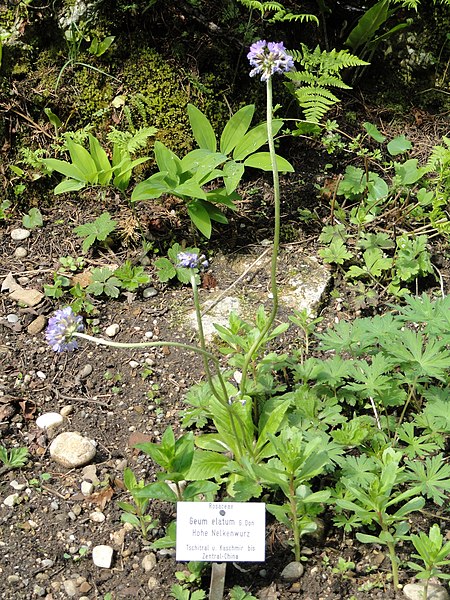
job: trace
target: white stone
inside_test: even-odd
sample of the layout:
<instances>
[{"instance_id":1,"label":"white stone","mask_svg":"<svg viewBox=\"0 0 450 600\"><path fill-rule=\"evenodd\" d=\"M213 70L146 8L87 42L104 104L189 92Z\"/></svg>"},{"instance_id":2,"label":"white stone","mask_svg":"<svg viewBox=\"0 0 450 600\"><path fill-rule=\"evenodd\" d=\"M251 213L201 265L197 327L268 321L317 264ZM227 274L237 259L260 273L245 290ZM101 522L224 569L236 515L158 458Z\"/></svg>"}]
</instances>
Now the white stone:
<instances>
[{"instance_id":1,"label":"white stone","mask_svg":"<svg viewBox=\"0 0 450 600\"><path fill-rule=\"evenodd\" d=\"M152 576L152 577L149 578L148 582L147 586L148 585L149 590L155 590L159 585L157 578Z\"/></svg>"},{"instance_id":2,"label":"white stone","mask_svg":"<svg viewBox=\"0 0 450 600\"><path fill-rule=\"evenodd\" d=\"M423 583L412 583L404 585L403 592L404 596L410 600L423 600ZM450 596L444 587L439 585L435 585L430 583L428 587L427 600L449 600Z\"/></svg>"},{"instance_id":3,"label":"white stone","mask_svg":"<svg viewBox=\"0 0 450 600\"><path fill-rule=\"evenodd\" d=\"M103 545L98 545L93 548L92 553L92 559L94 564L98 567L105 568L109 569L111 567L113 554L113 549L111 546Z\"/></svg>"},{"instance_id":4,"label":"white stone","mask_svg":"<svg viewBox=\"0 0 450 600\"><path fill-rule=\"evenodd\" d=\"M15 494L8 495L3 501L4 506L13 507L19 497L19 495L18 493L13 493Z\"/></svg>"},{"instance_id":5,"label":"white stone","mask_svg":"<svg viewBox=\"0 0 450 600\"><path fill-rule=\"evenodd\" d=\"M133 369L137 369L139 367L140 363L134 360L130 360L132 361L129 361L129 366Z\"/></svg>"},{"instance_id":6,"label":"white stone","mask_svg":"<svg viewBox=\"0 0 450 600\"><path fill-rule=\"evenodd\" d=\"M30 236L30 231L22 228L17 228L12 230L10 235L11 235L12 240L17 241L22 241L26 239Z\"/></svg>"},{"instance_id":7,"label":"white stone","mask_svg":"<svg viewBox=\"0 0 450 600\"><path fill-rule=\"evenodd\" d=\"M63 417L66 417L73 413L74 408L73 405L66 405L62 407L60 411L60 415Z\"/></svg>"},{"instance_id":8,"label":"white stone","mask_svg":"<svg viewBox=\"0 0 450 600\"><path fill-rule=\"evenodd\" d=\"M149 553L144 556L142 560L142 567L146 573L152 571L155 567L157 563L156 555L153 553Z\"/></svg>"},{"instance_id":9,"label":"white stone","mask_svg":"<svg viewBox=\"0 0 450 600\"><path fill-rule=\"evenodd\" d=\"M59 427L64 423L64 417L59 413L51 412L41 414L36 420L37 427L46 431L50 437L54 434Z\"/></svg>"},{"instance_id":10,"label":"white stone","mask_svg":"<svg viewBox=\"0 0 450 600\"><path fill-rule=\"evenodd\" d=\"M88 481L82 481L81 484L81 493L85 496L90 496L94 490L94 486L92 482Z\"/></svg>"},{"instance_id":11,"label":"white stone","mask_svg":"<svg viewBox=\"0 0 450 600\"><path fill-rule=\"evenodd\" d=\"M95 443L87 438L76 432L65 432L60 434L55 438L50 446L50 456L57 462L63 466L69 468L73 468L83 466L92 460L96 453Z\"/></svg>"},{"instance_id":12,"label":"white stone","mask_svg":"<svg viewBox=\"0 0 450 600\"><path fill-rule=\"evenodd\" d=\"M102 523L104 522L106 518L103 512L95 511L90 514L90 520L93 522L98 523Z\"/></svg>"},{"instance_id":13,"label":"white stone","mask_svg":"<svg viewBox=\"0 0 450 600\"><path fill-rule=\"evenodd\" d=\"M15 480L11 480L10 485L13 489L17 491L21 491L25 489L27 486L27 484L25 483L20 483Z\"/></svg>"},{"instance_id":14,"label":"white stone","mask_svg":"<svg viewBox=\"0 0 450 600\"><path fill-rule=\"evenodd\" d=\"M116 323L114 323L106 328L105 331L105 335L111 338L116 336L120 330L120 325Z\"/></svg>"},{"instance_id":15,"label":"white stone","mask_svg":"<svg viewBox=\"0 0 450 600\"><path fill-rule=\"evenodd\" d=\"M22 246L20 246L15 249L14 256L15 258L20 259L24 258L27 256L28 252L26 248Z\"/></svg>"}]
</instances>

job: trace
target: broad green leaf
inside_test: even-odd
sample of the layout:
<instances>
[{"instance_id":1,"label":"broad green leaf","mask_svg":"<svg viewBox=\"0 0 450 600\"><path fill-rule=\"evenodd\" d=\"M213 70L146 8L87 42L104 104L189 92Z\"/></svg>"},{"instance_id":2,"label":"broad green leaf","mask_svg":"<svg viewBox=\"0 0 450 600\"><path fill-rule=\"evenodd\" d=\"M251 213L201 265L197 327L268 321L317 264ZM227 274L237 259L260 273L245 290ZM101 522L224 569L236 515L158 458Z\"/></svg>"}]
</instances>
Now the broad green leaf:
<instances>
[{"instance_id":1,"label":"broad green leaf","mask_svg":"<svg viewBox=\"0 0 450 600\"><path fill-rule=\"evenodd\" d=\"M25 214L22 219L23 226L29 229L33 229L37 227L41 227L43 224L43 220L42 215L39 209L34 207L29 210L28 214Z\"/></svg>"},{"instance_id":2,"label":"broad green leaf","mask_svg":"<svg viewBox=\"0 0 450 600\"><path fill-rule=\"evenodd\" d=\"M48 159L42 159L42 163L49 168L62 174L69 178L88 183L88 182L84 174L77 166L72 164L68 162L57 159L50 158Z\"/></svg>"},{"instance_id":3,"label":"broad green leaf","mask_svg":"<svg viewBox=\"0 0 450 600\"><path fill-rule=\"evenodd\" d=\"M197 450L196 449L191 466L187 475L187 479L193 481L218 477L225 472L227 464L229 463L229 459L223 454L216 452Z\"/></svg>"},{"instance_id":4,"label":"broad green leaf","mask_svg":"<svg viewBox=\"0 0 450 600\"><path fill-rule=\"evenodd\" d=\"M363 125L369 136L373 138L376 141L380 143L384 142L386 138L378 129L376 126L368 122L364 122Z\"/></svg>"},{"instance_id":5,"label":"broad green leaf","mask_svg":"<svg viewBox=\"0 0 450 600\"><path fill-rule=\"evenodd\" d=\"M146 180L137 184L132 193L131 198L132 202L158 198L165 193L170 193L171 189L165 181L166 172L161 172L153 175Z\"/></svg>"},{"instance_id":6,"label":"broad green leaf","mask_svg":"<svg viewBox=\"0 0 450 600\"><path fill-rule=\"evenodd\" d=\"M210 219L216 222L223 224L227 224L228 220L222 211L217 207L212 204L208 203L204 203L204 207L208 213Z\"/></svg>"},{"instance_id":7,"label":"broad green leaf","mask_svg":"<svg viewBox=\"0 0 450 600\"><path fill-rule=\"evenodd\" d=\"M217 143L215 134L211 124L205 115L197 108L193 104L188 104L187 108L189 120L193 133L195 139L201 149L206 149L215 152L217 147Z\"/></svg>"},{"instance_id":8,"label":"broad green leaf","mask_svg":"<svg viewBox=\"0 0 450 600\"><path fill-rule=\"evenodd\" d=\"M249 167L258 168L265 171L272 171L272 164L270 154L269 152L259 152L251 155L245 159L244 163L245 167ZM277 167L279 172L294 172L294 168L289 161L278 155L276 155L276 161Z\"/></svg>"},{"instance_id":9,"label":"broad green leaf","mask_svg":"<svg viewBox=\"0 0 450 600\"><path fill-rule=\"evenodd\" d=\"M213 500L220 486L212 481L202 481L196 481L189 483L183 491L182 495L184 501L193 501L201 495L201 500Z\"/></svg>"},{"instance_id":10,"label":"broad green leaf","mask_svg":"<svg viewBox=\"0 0 450 600\"><path fill-rule=\"evenodd\" d=\"M389 142L387 146L387 149L391 156L396 156L405 152L412 148L412 144L404 135L400 135Z\"/></svg>"},{"instance_id":11,"label":"broad green leaf","mask_svg":"<svg viewBox=\"0 0 450 600\"><path fill-rule=\"evenodd\" d=\"M206 200L206 194L204 190L200 187L197 181L191 179L179 185L172 189L172 194L176 196L184 198L187 197L199 199Z\"/></svg>"},{"instance_id":12,"label":"broad green leaf","mask_svg":"<svg viewBox=\"0 0 450 600\"><path fill-rule=\"evenodd\" d=\"M418 159L410 159L402 163L396 163L394 164L396 175L399 179L399 183L403 185L411 185L415 183L420 180L426 171L426 167L418 168Z\"/></svg>"},{"instance_id":13,"label":"broad green leaf","mask_svg":"<svg viewBox=\"0 0 450 600\"><path fill-rule=\"evenodd\" d=\"M145 499L155 499L172 502L176 502L178 500L177 496L174 491L170 488L168 484L164 482L155 482L145 486L141 489L136 490L133 494L136 498Z\"/></svg>"},{"instance_id":14,"label":"broad green leaf","mask_svg":"<svg viewBox=\"0 0 450 600\"><path fill-rule=\"evenodd\" d=\"M211 236L212 230L211 220L208 212L203 204L199 201L193 201L188 204L187 208L189 216L195 226L208 240Z\"/></svg>"},{"instance_id":15,"label":"broad green leaf","mask_svg":"<svg viewBox=\"0 0 450 600\"><path fill-rule=\"evenodd\" d=\"M262 146L267 143L268 138L267 127L267 123L264 122L251 129L241 140L236 146L233 152L233 160L244 160L246 157L255 152ZM273 129L273 135L276 135L283 125L283 120L279 119L275 119L272 123Z\"/></svg>"},{"instance_id":16,"label":"broad green leaf","mask_svg":"<svg viewBox=\"0 0 450 600\"><path fill-rule=\"evenodd\" d=\"M268 442L268 433L275 435L279 430L280 424L282 423L285 414L291 403L290 397L287 400L281 401L277 399L268 400L264 405L262 413L260 417L258 428L260 428L255 450L259 453Z\"/></svg>"},{"instance_id":17,"label":"broad green leaf","mask_svg":"<svg viewBox=\"0 0 450 600\"><path fill-rule=\"evenodd\" d=\"M390 0L381 0L364 13L346 40L344 45L351 48L354 53L362 46L367 45L373 38L376 32L386 21L389 15Z\"/></svg>"},{"instance_id":18,"label":"broad green leaf","mask_svg":"<svg viewBox=\"0 0 450 600\"><path fill-rule=\"evenodd\" d=\"M220 140L220 153L228 154L233 150L247 132L254 114L255 105L248 105L243 107L232 116L223 129Z\"/></svg>"},{"instance_id":19,"label":"broad green leaf","mask_svg":"<svg viewBox=\"0 0 450 600\"><path fill-rule=\"evenodd\" d=\"M44 108L44 112L48 118L51 124L56 128L60 128L62 124L61 121L57 115L49 108Z\"/></svg>"},{"instance_id":20,"label":"broad green leaf","mask_svg":"<svg viewBox=\"0 0 450 600\"><path fill-rule=\"evenodd\" d=\"M54 189L54 193L55 195L77 191L83 189L87 184L83 181L77 181L73 179L67 179L58 184Z\"/></svg>"},{"instance_id":21,"label":"broad green leaf","mask_svg":"<svg viewBox=\"0 0 450 600\"><path fill-rule=\"evenodd\" d=\"M102 185L108 185L111 179L112 173L112 167L105 151L102 147L98 139L90 134L88 134L89 136L90 153L95 163L98 174L98 182Z\"/></svg>"},{"instance_id":22,"label":"broad green leaf","mask_svg":"<svg viewBox=\"0 0 450 600\"><path fill-rule=\"evenodd\" d=\"M98 181L98 173L95 162L90 154L83 146L68 139L67 139L66 143L73 163L83 174L87 182L95 185Z\"/></svg>"},{"instance_id":23,"label":"broad green leaf","mask_svg":"<svg viewBox=\"0 0 450 600\"><path fill-rule=\"evenodd\" d=\"M167 172L167 175L170 179L170 185L175 186L179 181L179 176L182 171L181 162L174 152L167 148L164 144L157 140L154 144L154 149L155 159L160 172Z\"/></svg>"},{"instance_id":24,"label":"broad green leaf","mask_svg":"<svg viewBox=\"0 0 450 600\"><path fill-rule=\"evenodd\" d=\"M155 266L157 270L158 279L162 282L166 282L175 277L177 272L172 262L168 259L164 257L160 257L155 262Z\"/></svg>"},{"instance_id":25,"label":"broad green leaf","mask_svg":"<svg viewBox=\"0 0 450 600\"><path fill-rule=\"evenodd\" d=\"M229 160L223 167L223 179L225 186L227 194L231 194L237 187L245 171L245 167L242 163L238 163L233 160Z\"/></svg>"}]
</instances>

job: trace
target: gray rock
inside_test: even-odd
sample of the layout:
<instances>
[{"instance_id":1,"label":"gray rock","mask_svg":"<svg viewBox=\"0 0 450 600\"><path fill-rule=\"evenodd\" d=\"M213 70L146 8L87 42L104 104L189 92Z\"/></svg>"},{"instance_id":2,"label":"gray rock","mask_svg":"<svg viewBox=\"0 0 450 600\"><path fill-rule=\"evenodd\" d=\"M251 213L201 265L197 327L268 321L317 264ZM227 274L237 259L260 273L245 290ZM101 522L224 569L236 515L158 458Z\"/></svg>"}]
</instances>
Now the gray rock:
<instances>
[{"instance_id":1,"label":"gray rock","mask_svg":"<svg viewBox=\"0 0 450 600\"><path fill-rule=\"evenodd\" d=\"M410 600L423 600L423 583L412 583L404 586L403 591L404 596ZM427 599L430 600L449 600L450 596L444 587L439 585L429 584L428 588Z\"/></svg>"},{"instance_id":2,"label":"gray rock","mask_svg":"<svg viewBox=\"0 0 450 600\"><path fill-rule=\"evenodd\" d=\"M64 583L63 584L64 590L68 597L72 598L78 595L78 591L77 586L75 580L71 579L67 579L62 582Z\"/></svg>"},{"instance_id":3,"label":"gray rock","mask_svg":"<svg viewBox=\"0 0 450 600\"><path fill-rule=\"evenodd\" d=\"M153 287L149 287L143 290L143 298L147 299L158 295L158 291Z\"/></svg>"},{"instance_id":4,"label":"gray rock","mask_svg":"<svg viewBox=\"0 0 450 600\"><path fill-rule=\"evenodd\" d=\"M63 466L69 468L74 468L86 465L93 459L96 453L95 445L92 441L76 432L65 432L60 434L55 438L50 446L50 457Z\"/></svg>"},{"instance_id":5,"label":"gray rock","mask_svg":"<svg viewBox=\"0 0 450 600\"><path fill-rule=\"evenodd\" d=\"M301 578L304 572L303 564L299 562L293 561L286 566L281 573L281 577L284 581L289 582L294 582Z\"/></svg>"},{"instance_id":6,"label":"gray rock","mask_svg":"<svg viewBox=\"0 0 450 600\"><path fill-rule=\"evenodd\" d=\"M148 582L147 586L148 585L149 590L153 590L159 587L159 584L157 578L152 576L152 577L149 578Z\"/></svg>"},{"instance_id":7,"label":"gray rock","mask_svg":"<svg viewBox=\"0 0 450 600\"><path fill-rule=\"evenodd\" d=\"M92 558L94 565L101 568L105 568L109 569L111 567L113 554L113 549L111 546L103 545L98 545L93 548L92 553Z\"/></svg>"},{"instance_id":8,"label":"gray rock","mask_svg":"<svg viewBox=\"0 0 450 600\"><path fill-rule=\"evenodd\" d=\"M22 228L17 228L12 230L10 234L13 241L22 241L26 239L30 236L30 231Z\"/></svg>"}]
</instances>

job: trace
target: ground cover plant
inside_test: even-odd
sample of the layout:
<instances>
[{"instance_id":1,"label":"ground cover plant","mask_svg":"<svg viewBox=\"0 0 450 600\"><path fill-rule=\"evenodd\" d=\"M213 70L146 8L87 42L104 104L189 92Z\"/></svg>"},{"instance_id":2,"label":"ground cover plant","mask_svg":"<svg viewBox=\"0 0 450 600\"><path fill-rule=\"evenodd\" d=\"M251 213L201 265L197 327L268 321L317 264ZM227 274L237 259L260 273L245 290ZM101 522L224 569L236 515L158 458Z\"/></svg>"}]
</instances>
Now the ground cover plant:
<instances>
[{"instance_id":1,"label":"ground cover plant","mask_svg":"<svg viewBox=\"0 0 450 600\"><path fill-rule=\"evenodd\" d=\"M381 40L374 36L397 14L398 3L377 2L363 14L349 36L348 50L323 50L317 45L289 51L282 42L268 42L253 35L246 50L253 89L265 88L265 110L243 97L218 126L212 113L186 102L187 146L174 149L151 124L124 132L91 128L69 131L50 108L45 112L53 145L21 153L22 162L11 163L0 214L6 261L2 274L1 417L3 597L7 598L135 597L195 599L250 598L390 598L408 596L407 583L423 582L418 591L424 599L449 577L446 505L450 484L446 452L450 425L447 407L450 366L447 218L448 138L444 134L420 157L412 135L385 127L380 119L355 119L350 132L338 123L339 90L351 90L339 72L364 67ZM175 563L176 503L183 502L264 502L267 512L265 563L228 564L226 575L210 562ZM318 312L285 307L280 282L291 269L287 236L300 227L312 234L312 250L334 275ZM81 68L108 73L108 65L95 62L114 49L118 39L100 27L95 34L82 24L70 28L74 50L58 72L56 89ZM228 309L228 320L215 324L213 341L206 336L205 300L222 279L231 287L240 281L242 298L254 298L244 315ZM55 460L52 447L62 429L97 438L94 463L70 469ZM245 248L256 241L272 259L254 275L231 275L230 263L219 269L220 259L233 249L236 237ZM308 154L319 150L326 163L314 177L314 201L294 200ZM274 23L318 21L277 4L241 3ZM44 186L48 204L24 204L24 193L33 181ZM407 26L403 20L381 36L387 40ZM298 142L310 144L301 161L293 155ZM105 549L114 557L111 564L99 563L98 552ZM86 42L92 42L89 62L77 55ZM42 427L35 418L56 413L56 420ZM41 243L45 249L36 264L28 258ZM113 110L120 110L128 101L118 93ZM286 116L277 95L296 110ZM370 28L375 11L379 15L378 28ZM193 309L190 325L184 319L187 307ZM32 6L21 2L15 17Z\"/></svg>"}]
</instances>

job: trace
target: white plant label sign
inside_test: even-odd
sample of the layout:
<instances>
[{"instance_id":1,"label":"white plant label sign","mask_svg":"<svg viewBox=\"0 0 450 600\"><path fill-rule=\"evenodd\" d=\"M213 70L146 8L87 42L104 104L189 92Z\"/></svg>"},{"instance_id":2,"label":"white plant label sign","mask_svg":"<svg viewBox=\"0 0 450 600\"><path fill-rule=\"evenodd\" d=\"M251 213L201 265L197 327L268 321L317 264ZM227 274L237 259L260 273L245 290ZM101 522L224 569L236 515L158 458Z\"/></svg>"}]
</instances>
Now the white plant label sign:
<instances>
[{"instance_id":1,"label":"white plant label sign","mask_svg":"<svg viewBox=\"0 0 450 600\"><path fill-rule=\"evenodd\" d=\"M235 562L263 562L265 558L265 507L264 503L216 502L177 502L176 552L176 561Z\"/></svg>"}]
</instances>

